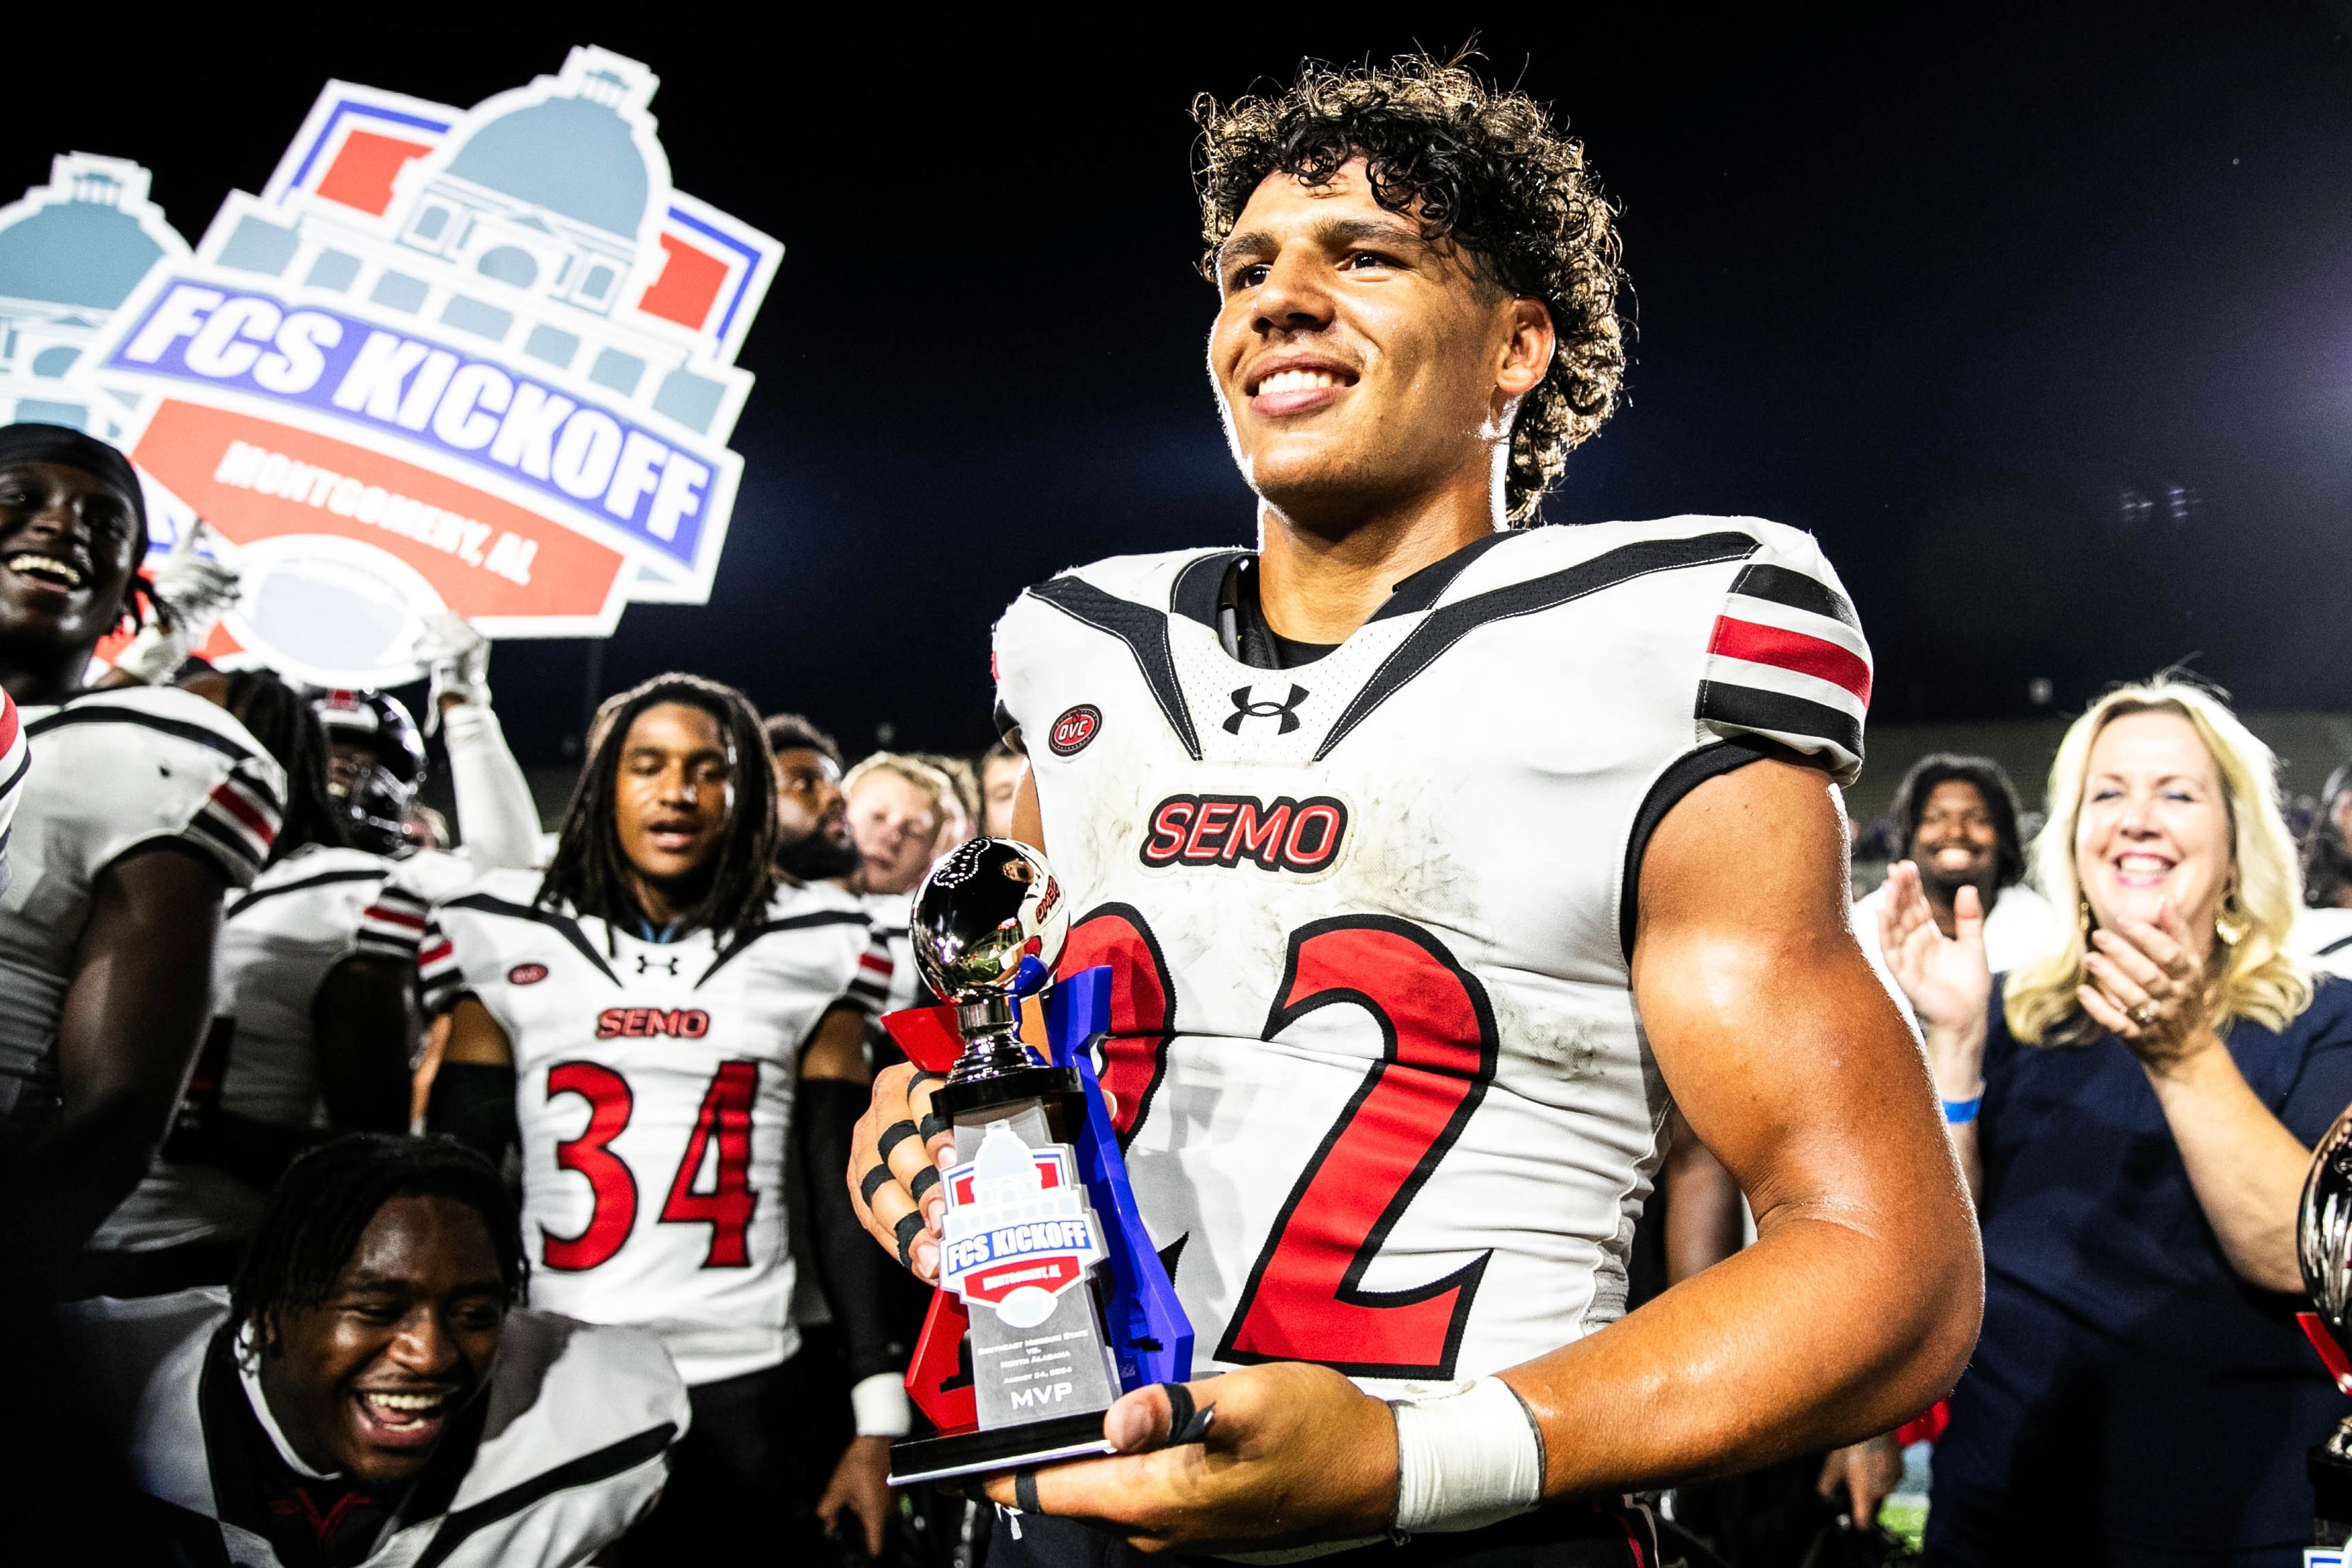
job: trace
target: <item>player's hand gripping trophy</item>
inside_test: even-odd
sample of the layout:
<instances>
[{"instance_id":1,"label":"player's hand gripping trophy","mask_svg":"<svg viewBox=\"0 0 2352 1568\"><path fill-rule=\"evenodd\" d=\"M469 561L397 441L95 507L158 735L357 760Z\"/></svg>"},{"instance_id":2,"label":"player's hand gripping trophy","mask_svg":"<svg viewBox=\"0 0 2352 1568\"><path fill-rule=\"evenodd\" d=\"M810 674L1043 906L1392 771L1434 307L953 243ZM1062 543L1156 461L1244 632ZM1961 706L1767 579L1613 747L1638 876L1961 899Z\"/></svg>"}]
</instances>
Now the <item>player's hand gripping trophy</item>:
<instances>
[{"instance_id":1,"label":"player's hand gripping trophy","mask_svg":"<svg viewBox=\"0 0 2352 1568\"><path fill-rule=\"evenodd\" d=\"M947 1074L931 1104L954 1128L937 1296L907 1380L909 1393L940 1433L893 1445L893 1482L1009 1469L1108 1451L1103 1414L1121 1393L1151 1382L1182 1382L1190 1373L1191 1331L1138 1215L1092 1060L1092 1047L1107 1028L1110 971L1090 968L1055 984L1047 1016L1052 1061L1041 1060L1020 1037L1022 1001L1047 988L1069 929L1066 902L1042 855L1011 840L971 839L942 860L917 895L910 934L923 977L950 1005L890 1015L884 1023L919 1067Z\"/></svg>"},{"instance_id":2,"label":"player's hand gripping trophy","mask_svg":"<svg viewBox=\"0 0 2352 1568\"><path fill-rule=\"evenodd\" d=\"M2346 1348L2352 1341L2352 1110L2347 1110L2319 1141L2302 1198L2298 1218L2298 1248L2302 1276L2315 1310L2297 1314L2304 1331L2344 1392L2352 1394L2352 1356ZM2308 1450L2308 1473L2315 1489L2315 1544L2342 1547L2352 1535L2352 1418L2348 1418L2325 1442Z\"/></svg>"}]
</instances>

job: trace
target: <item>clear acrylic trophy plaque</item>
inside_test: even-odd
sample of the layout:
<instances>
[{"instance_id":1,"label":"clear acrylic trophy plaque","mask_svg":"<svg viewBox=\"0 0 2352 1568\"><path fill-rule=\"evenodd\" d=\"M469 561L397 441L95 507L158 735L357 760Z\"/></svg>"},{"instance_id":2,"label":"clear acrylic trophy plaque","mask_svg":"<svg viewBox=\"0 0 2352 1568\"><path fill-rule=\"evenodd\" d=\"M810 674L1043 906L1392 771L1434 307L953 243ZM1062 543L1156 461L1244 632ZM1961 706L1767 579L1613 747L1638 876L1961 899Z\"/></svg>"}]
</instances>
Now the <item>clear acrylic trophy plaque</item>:
<instances>
[{"instance_id":1,"label":"clear acrylic trophy plaque","mask_svg":"<svg viewBox=\"0 0 2352 1568\"><path fill-rule=\"evenodd\" d=\"M972 839L941 860L917 897L910 926L919 967L948 1005L893 1014L884 1023L918 1066L947 1074L932 1107L953 1124L954 1159L942 1182L947 1203L939 1289L907 1378L909 1394L938 1431L892 1445L893 1484L1016 1468L1105 1452L1102 1414L1121 1392L1150 1383L1189 1377L1192 1334L1139 1220L1093 1066L1092 1047L1108 1027L1109 970L1095 967L1052 983L1070 920L1062 892L1041 854L1011 840ZM1045 1010L1053 1059L1042 1060L1020 1037L1021 1004L1053 983Z\"/></svg>"}]
</instances>

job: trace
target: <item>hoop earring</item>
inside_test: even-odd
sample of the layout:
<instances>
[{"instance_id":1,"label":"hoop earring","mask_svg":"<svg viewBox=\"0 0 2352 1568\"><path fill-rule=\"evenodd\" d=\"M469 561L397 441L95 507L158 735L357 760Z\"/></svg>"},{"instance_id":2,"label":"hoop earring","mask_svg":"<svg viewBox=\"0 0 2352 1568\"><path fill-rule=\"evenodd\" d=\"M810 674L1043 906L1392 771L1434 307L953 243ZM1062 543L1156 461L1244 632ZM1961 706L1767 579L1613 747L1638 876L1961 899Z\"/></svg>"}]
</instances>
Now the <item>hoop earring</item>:
<instances>
[{"instance_id":1,"label":"hoop earring","mask_svg":"<svg viewBox=\"0 0 2352 1568\"><path fill-rule=\"evenodd\" d=\"M2090 934L2095 925L2094 916L2086 896L2078 898L2078 932L2084 945L2088 946Z\"/></svg>"},{"instance_id":2,"label":"hoop earring","mask_svg":"<svg viewBox=\"0 0 2352 1568\"><path fill-rule=\"evenodd\" d=\"M2214 928L2216 938L2226 946L2233 947L2246 936L2251 929L2251 922L2239 900L2238 891L2233 881L2225 894L2221 907L2216 915Z\"/></svg>"}]
</instances>

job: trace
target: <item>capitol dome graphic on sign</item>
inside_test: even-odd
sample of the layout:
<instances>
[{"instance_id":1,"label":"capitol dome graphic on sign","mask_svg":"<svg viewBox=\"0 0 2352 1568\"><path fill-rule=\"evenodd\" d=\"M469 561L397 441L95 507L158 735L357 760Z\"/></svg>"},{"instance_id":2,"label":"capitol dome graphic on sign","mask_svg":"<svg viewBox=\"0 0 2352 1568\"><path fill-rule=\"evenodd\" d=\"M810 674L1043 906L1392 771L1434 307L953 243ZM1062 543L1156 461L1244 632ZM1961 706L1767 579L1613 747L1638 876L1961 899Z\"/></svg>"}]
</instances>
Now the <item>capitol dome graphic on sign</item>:
<instances>
[{"instance_id":1,"label":"capitol dome graphic on sign","mask_svg":"<svg viewBox=\"0 0 2352 1568\"><path fill-rule=\"evenodd\" d=\"M148 198L150 174L135 162L73 153L54 158L50 182L0 210L0 423L21 420L64 425L115 440L134 402L129 396L114 397L68 378L94 337L160 259L187 256L188 247Z\"/></svg>"},{"instance_id":2,"label":"capitol dome graphic on sign","mask_svg":"<svg viewBox=\"0 0 2352 1568\"><path fill-rule=\"evenodd\" d=\"M79 372L144 398L123 435L135 462L239 550L257 551L310 597L372 573L401 628L444 605L493 637L608 636L626 602L707 602L725 543L743 462L727 445L753 379L734 362L782 255L775 239L675 187L652 111L659 78L643 63L585 45L570 49L560 70L462 109L349 82L329 81L260 193L231 192L192 256L159 261L90 347ZM247 620L287 667L358 668L342 635L363 616ZM405 629L381 641L380 669L398 664Z\"/></svg>"},{"instance_id":3,"label":"capitol dome graphic on sign","mask_svg":"<svg viewBox=\"0 0 2352 1568\"><path fill-rule=\"evenodd\" d=\"M668 172L646 109L656 80L635 63L582 50L554 92L540 97L527 88L478 106L474 129L450 139L446 164L409 182L424 188L396 218L403 246L455 261L477 274L604 316L623 297L646 237L652 191L667 185Z\"/></svg>"}]
</instances>

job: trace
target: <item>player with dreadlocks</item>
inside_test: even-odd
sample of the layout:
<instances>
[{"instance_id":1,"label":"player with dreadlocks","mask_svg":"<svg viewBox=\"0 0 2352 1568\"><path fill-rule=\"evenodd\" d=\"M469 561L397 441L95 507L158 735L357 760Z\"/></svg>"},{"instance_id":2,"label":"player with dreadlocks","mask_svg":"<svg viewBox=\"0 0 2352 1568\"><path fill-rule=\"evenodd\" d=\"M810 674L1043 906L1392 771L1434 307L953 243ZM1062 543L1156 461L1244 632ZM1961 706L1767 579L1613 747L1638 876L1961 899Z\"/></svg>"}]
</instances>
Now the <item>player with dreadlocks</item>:
<instances>
[{"instance_id":1,"label":"player with dreadlocks","mask_svg":"<svg viewBox=\"0 0 2352 1568\"><path fill-rule=\"evenodd\" d=\"M1112 1456L989 1480L989 1496L1023 1512L992 1542L990 1565L1117 1563L1130 1550L1358 1546L1410 1534L1412 1563L1650 1564L1656 1558L1623 1494L1886 1430L1949 1387L1973 1344L1982 1291L1974 1226L1917 1048L1847 928L1841 784L1859 770L1870 656L1838 579L1809 535L1747 517L1536 527L1541 498L1615 405L1622 363L1615 223L1573 142L1524 94L1491 89L1462 64L1411 56L1382 68L1308 68L1286 89L1200 110L1203 270L1218 293L1206 358L1233 452L1255 495L1256 545L1097 561L1024 592L995 630L999 707L1027 744L1015 831L1049 852L1076 914L1063 964L1122 973L1103 1066L1139 1206L1192 1321L1202 1382L1129 1393L1105 1416ZM1671 1098L1750 1194L1759 1242L1628 1314L1624 1265ZM911 1184L946 1142L917 1137L936 1084L899 1067L879 1074L852 1173L877 1241L933 1276L940 1197Z\"/></svg>"},{"instance_id":2,"label":"player with dreadlocks","mask_svg":"<svg viewBox=\"0 0 2352 1568\"><path fill-rule=\"evenodd\" d=\"M785 1202L788 1161L802 1163L822 1273L837 1322L876 1320L877 1263L840 1187L850 1131L866 1099L865 1021L887 983L887 954L856 898L830 883L801 884L778 872L775 778L759 718L740 692L698 677L673 673L607 701L592 729L590 752L546 873L494 872L437 905L419 958L428 1006L452 1019L427 1121L499 1158L519 1150L524 1215L533 1251L532 1302L597 1321L641 1324L661 1336L692 1390L696 1431L680 1448L667 1500L629 1545L649 1562L686 1562L755 1538L821 1551L811 1487L845 1467L857 1479L852 1502L879 1551L887 1449L878 1439L810 1458L820 1435L790 1312L795 1270Z\"/></svg>"},{"instance_id":3,"label":"player with dreadlocks","mask_svg":"<svg viewBox=\"0 0 2352 1568\"><path fill-rule=\"evenodd\" d=\"M11 847L12 879L0 902L0 1249L10 1288L49 1283L147 1171L205 1027L224 894L250 885L270 855L279 830L284 770L234 716L194 694L169 687L84 688L95 646L125 619L138 620L148 528L140 481L119 451L77 430L22 423L0 429L0 683L19 705L37 763L25 787Z\"/></svg>"},{"instance_id":4,"label":"player with dreadlocks","mask_svg":"<svg viewBox=\"0 0 2352 1568\"><path fill-rule=\"evenodd\" d=\"M659 1495L670 1448L689 1418L684 1388L650 1336L517 1309L528 1272L514 1205L498 1171L475 1152L445 1140L352 1134L303 1155L270 1198L231 1289L204 1288L133 1301L91 1300L69 1318L95 1373L89 1382L174 1561L257 1563L287 1568L427 1560L457 1567L579 1564L621 1536Z\"/></svg>"},{"instance_id":5,"label":"player with dreadlocks","mask_svg":"<svg viewBox=\"0 0 2352 1568\"><path fill-rule=\"evenodd\" d=\"M386 924L375 912L394 863L347 842L347 817L327 790L327 742L310 699L267 670L202 670L180 684L216 701L252 732L284 769L289 785L285 825L251 889L229 896L222 915L211 1024L163 1147L140 1187L110 1216L72 1273L73 1293L129 1297L226 1281L270 1190L292 1157L331 1131L404 1131L409 1118L408 1061L419 1033L413 984L416 928Z\"/></svg>"}]
</instances>

